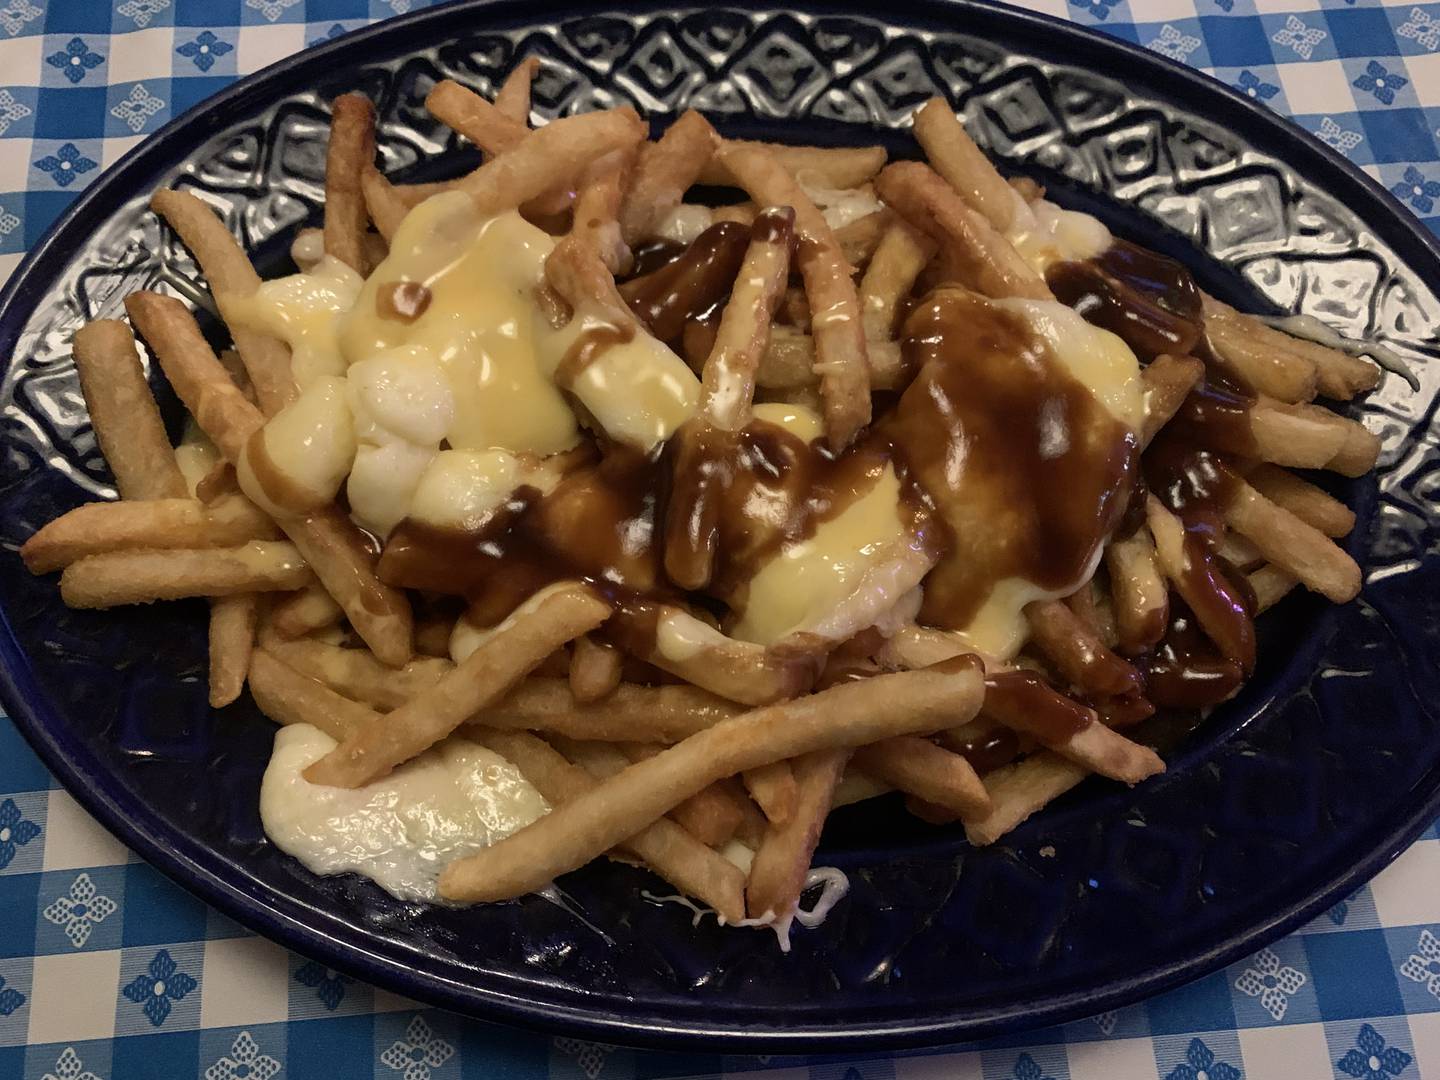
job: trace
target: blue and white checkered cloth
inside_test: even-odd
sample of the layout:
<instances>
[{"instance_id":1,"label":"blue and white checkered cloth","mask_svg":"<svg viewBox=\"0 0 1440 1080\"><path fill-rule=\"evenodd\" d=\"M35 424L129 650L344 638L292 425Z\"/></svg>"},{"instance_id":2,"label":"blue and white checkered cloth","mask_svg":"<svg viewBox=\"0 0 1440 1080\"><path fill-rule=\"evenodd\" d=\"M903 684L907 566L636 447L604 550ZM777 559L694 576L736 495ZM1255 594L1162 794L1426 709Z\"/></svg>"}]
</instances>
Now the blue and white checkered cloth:
<instances>
[{"instance_id":1,"label":"blue and white checkered cloth","mask_svg":"<svg viewBox=\"0 0 1440 1080\"><path fill-rule=\"evenodd\" d=\"M589 1080L746 1075L787 1080L1132 1080L1285 1080L1440 1077L1440 834L1433 829L1375 881L1294 935L1224 971L1146 1003L1062 1027L927 1054L846 1061L641 1053L468 1022L340 976L247 933L138 861L59 789L9 723L0 717L0 1080L283 1079L451 1080L455 1078ZM416 0L0 0L0 280L94 175L167 120L235 79L316 42L422 5ZM1306 128L1365 168L1440 233L1440 4L1346 0L1029 0L1028 6L1093 26L1208 71Z\"/></svg>"}]
</instances>

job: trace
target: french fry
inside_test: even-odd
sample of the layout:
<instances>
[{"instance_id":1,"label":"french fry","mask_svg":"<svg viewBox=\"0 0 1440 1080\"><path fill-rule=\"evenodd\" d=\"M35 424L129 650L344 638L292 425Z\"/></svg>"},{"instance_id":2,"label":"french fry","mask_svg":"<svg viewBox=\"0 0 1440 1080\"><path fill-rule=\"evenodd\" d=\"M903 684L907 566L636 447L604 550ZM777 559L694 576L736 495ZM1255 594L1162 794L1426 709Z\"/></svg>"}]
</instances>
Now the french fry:
<instances>
[{"instance_id":1,"label":"french fry","mask_svg":"<svg viewBox=\"0 0 1440 1080\"><path fill-rule=\"evenodd\" d=\"M895 790L890 786L852 767L847 769L836 788L832 801L832 810L877 798Z\"/></svg>"},{"instance_id":2,"label":"french fry","mask_svg":"<svg viewBox=\"0 0 1440 1080\"><path fill-rule=\"evenodd\" d=\"M209 661L209 705L218 709L235 701L243 690L254 644L261 597L252 593L214 598L211 603L208 631Z\"/></svg>"},{"instance_id":3,"label":"french fry","mask_svg":"<svg viewBox=\"0 0 1440 1080\"><path fill-rule=\"evenodd\" d=\"M203 271L223 317L228 302L253 296L262 283L243 248L212 209L191 193L175 190L160 190L151 198L151 208L163 217L190 250ZM297 397L288 345L267 334L227 320L227 325L253 385L262 413L273 415Z\"/></svg>"},{"instance_id":4,"label":"french fry","mask_svg":"<svg viewBox=\"0 0 1440 1080\"><path fill-rule=\"evenodd\" d=\"M1280 567L1267 563L1248 575L1247 580L1256 598L1256 609L1258 613L1269 609L1290 593L1299 582L1297 577Z\"/></svg>"},{"instance_id":5,"label":"french fry","mask_svg":"<svg viewBox=\"0 0 1440 1080\"><path fill-rule=\"evenodd\" d=\"M477 721L493 728L508 730L533 730L593 741L677 742L744 711L742 707L689 685L642 686L623 681L613 693L595 702L581 704L575 701L566 679L531 677L518 685L500 701L484 710Z\"/></svg>"},{"instance_id":6,"label":"french fry","mask_svg":"<svg viewBox=\"0 0 1440 1080\"><path fill-rule=\"evenodd\" d=\"M882 208L833 230L836 242L843 257L850 266L858 268L865 266L872 257L885 233L896 218L893 212L886 208Z\"/></svg>"},{"instance_id":7,"label":"french fry","mask_svg":"<svg viewBox=\"0 0 1440 1080\"><path fill-rule=\"evenodd\" d=\"M568 675L570 688L575 701L582 704L600 700L614 692L621 682L623 663L623 655L613 646L587 634L576 639L573 644Z\"/></svg>"},{"instance_id":8,"label":"french fry","mask_svg":"<svg viewBox=\"0 0 1440 1080\"><path fill-rule=\"evenodd\" d=\"M900 736L858 749L852 759L855 766L867 775L889 786L943 807L961 817L979 817L989 812L990 800L978 775L966 759L924 738L916 736Z\"/></svg>"},{"instance_id":9,"label":"french fry","mask_svg":"<svg viewBox=\"0 0 1440 1080\"><path fill-rule=\"evenodd\" d=\"M1243 480L1237 486L1225 510L1226 524L1253 542L1268 560L1296 577L1310 589L1320 593L1336 603L1345 603L1359 593L1362 572L1353 559L1320 531L1266 498Z\"/></svg>"},{"instance_id":10,"label":"french fry","mask_svg":"<svg viewBox=\"0 0 1440 1080\"><path fill-rule=\"evenodd\" d=\"M60 569L82 557L109 552L146 549L235 547L252 540L272 540L279 534L272 521L242 495L228 495L207 506L189 498L171 498L142 501L98 502L81 505L43 526L19 550L28 570L38 575Z\"/></svg>"},{"instance_id":11,"label":"french fry","mask_svg":"<svg viewBox=\"0 0 1440 1080\"><path fill-rule=\"evenodd\" d=\"M1232 530L1227 529L1223 533L1219 544L1214 552L1232 566L1247 572L1265 562L1264 556L1251 541Z\"/></svg>"},{"instance_id":12,"label":"french fry","mask_svg":"<svg viewBox=\"0 0 1440 1080\"><path fill-rule=\"evenodd\" d=\"M337 97L332 104L330 133L325 170L324 241L325 252L341 260L363 276L368 273L371 268L364 238L370 221L360 181L365 170L373 167L376 149L374 106L364 94L349 93Z\"/></svg>"},{"instance_id":13,"label":"french fry","mask_svg":"<svg viewBox=\"0 0 1440 1080\"><path fill-rule=\"evenodd\" d=\"M1246 480L1259 493L1331 538L1347 536L1355 525L1355 513L1341 502L1318 487L1286 470L1273 465L1261 464L1247 473Z\"/></svg>"},{"instance_id":14,"label":"french fry","mask_svg":"<svg viewBox=\"0 0 1440 1080\"><path fill-rule=\"evenodd\" d=\"M772 155L802 183L816 189L845 190L855 188L873 179L885 164L888 155L882 146L854 147L822 147L728 140L731 145L761 150ZM696 182L707 185L746 187L744 180L722 158L712 158L707 161Z\"/></svg>"},{"instance_id":15,"label":"french fry","mask_svg":"<svg viewBox=\"0 0 1440 1080\"><path fill-rule=\"evenodd\" d=\"M664 219L679 205L686 191L693 186L709 162L719 142L719 137L708 121L698 112L687 110L664 133L659 140L642 146L629 187L625 194L619 213L620 228L625 243L631 246L651 237Z\"/></svg>"},{"instance_id":16,"label":"french fry","mask_svg":"<svg viewBox=\"0 0 1440 1080\"><path fill-rule=\"evenodd\" d=\"M850 758L850 750L842 748L821 750L800 756L794 762L799 794L795 813L782 824L771 824L755 854L746 886L746 910L751 918L790 914L798 904L810 867L811 859L833 802L835 790Z\"/></svg>"},{"instance_id":17,"label":"french fry","mask_svg":"<svg viewBox=\"0 0 1440 1080\"><path fill-rule=\"evenodd\" d=\"M1026 606L1025 611L1034 644L1067 680L1083 691L1105 697L1123 695L1140 690L1140 677L1135 668L1114 653L1061 601L1036 601Z\"/></svg>"},{"instance_id":18,"label":"french fry","mask_svg":"<svg viewBox=\"0 0 1440 1080\"><path fill-rule=\"evenodd\" d=\"M1263 329L1280 335L1287 350L1309 359L1316 366L1318 395L1337 400L1348 400L1378 385L1381 373L1378 365L1335 349L1273 330L1259 323Z\"/></svg>"},{"instance_id":19,"label":"french fry","mask_svg":"<svg viewBox=\"0 0 1440 1080\"><path fill-rule=\"evenodd\" d=\"M1318 389L1318 373L1314 361L1289 349L1284 336L1207 295L1203 298L1205 333L1216 360L1226 373L1257 393L1285 402L1299 402L1313 399Z\"/></svg>"},{"instance_id":20,"label":"french fry","mask_svg":"<svg viewBox=\"0 0 1440 1080\"><path fill-rule=\"evenodd\" d=\"M270 613L270 623L277 636L285 640L299 638L339 624L345 617L344 611L319 582L288 597L278 598L272 605Z\"/></svg>"},{"instance_id":21,"label":"french fry","mask_svg":"<svg viewBox=\"0 0 1440 1080\"><path fill-rule=\"evenodd\" d=\"M524 119L515 117L453 80L445 79L435 84L426 97L425 106L434 117L458 132L488 155L501 154L519 145L530 132Z\"/></svg>"},{"instance_id":22,"label":"french fry","mask_svg":"<svg viewBox=\"0 0 1440 1080\"><path fill-rule=\"evenodd\" d=\"M888 341L895 336L900 303L909 295L919 275L936 250L935 243L923 233L901 220L896 220L885 232L866 269L859 287L859 298L867 337L874 341ZM875 364L873 344L871 350L872 370ZM878 384L879 378L871 378Z\"/></svg>"},{"instance_id":23,"label":"french fry","mask_svg":"<svg viewBox=\"0 0 1440 1080\"><path fill-rule=\"evenodd\" d=\"M789 820L795 811L798 795L797 783L789 761L780 760L748 769L741 774L742 783L753 800L757 804L768 821L779 824Z\"/></svg>"},{"instance_id":24,"label":"french fry","mask_svg":"<svg viewBox=\"0 0 1440 1080\"><path fill-rule=\"evenodd\" d=\"M214 597L265 591L287 591L301 587L314 578L294 544L278 541L254 541L236 548L176 549L161 551L125 551L87 556L69 564L62 573L60 583L62 600L71 608L92 609L199 596Z\"/></svg>"},{"instance_id":25,"label":"french fry","mask_svg":"<svg viewBox=\"0 0 1440 1080\"><path fill-rule=\"evenodd\" d=\"M833 450L842 450L869 423L871 411L868 357L856 291L849 266L823 216L786 168L768 150L725 142L718 153L738 181L759 205L790 206L795 210L795 227L799 242L797 259L813 315L812 327L816 353L815 371L819 376L828 443Z\"/></svg>"},{"instance_id":26,"label":"french fry","mask_svg":"<svg viewBox=\"0 0 1440 1080\"><path fill-rule=\"evenodd\" d=\"M738 921L744 917L744 874L734 865L690 835L675 822L661 816L632 835L617 842L618 849L639 857L655 872L688 895L707 903L728 921ZM586 769L574 764L543 741L526 733L481 730L472 734L479 742L512 762L555 808L590 794L600 785Z\"/></svg>"},{"instance_id":27,"label":"french fry","mask_svg":"<svg viewBox=\"0 0 1440 1080\"><path fill-rule=\"evenodd\" d=\"M746 798L743 791L735 792L727 780L719 780L675 807L668 816L703 844L712 848L721 846L734 836L745 817L742 800ZM624 743L617 747L602 743L580 743L569 739L557 743L564 753L600 779L606 779L621 772L633 762L646 760L665 750L662 745L642 743Z\"/></svg>"},{"instance_id":28,"label":"french fry","mask_svg":"<svg viewBox=\"0 0 1440 1080\"><path fill-rule=\"evenodd\" d=\"M988 845L1013 829L1046 805L1080 783L1088 773L1084 767L1050 751L1040 751L1017 763L997 769L985 777L985 785L991 799L992 809L984 819L965 823L967 838L976 847Z\"/></svg>"},{"instance_id":29,"label":"french fry","mask_svg":"<svg viewBox=\"0 0 1440 1080\"><path fill-rule=\"evenodd\" d=\"M189 493L175 460L160 414L148 385L134 339L123 322L96 319L77 330L73 344L74 360L96 439L114 477L121 499L148 500L183 498Z\"/></svg>"},{"instance_id":30,"label":"french fry","mask_svg":"<svg viewBox=\"0 0 1440 1080\"><path fill-rule=\"evenodd\" d=\"M1186 398L1204 377L1204 363L1194 358L1162 354L1149 363L1141 372L1143 391L1144 414L1139 435L1140 448L1144 449L1179 410Z\"/></svg>"},{"instance_id":31,"label":"french fry","mask_svg":"<svg viewBox=\"0 0 1440 1080\"><path fill-rule=\"evenodd\" d=\"M543 591L521 606L479 647L437 683L375 723L345 739L334 751L307 768L305 775L311 782L341 787L359 787L379 777L433 745L465 721L498 700L557 647L598 626L610 615L610 607L585 586L571 585Z\"/></svg>"},{"instance_id":32,"label":"french fry","mask_svg":"<svg viewBox=\"0 0 1440 1080\"><path fill-rule=\"evenodd\" d=\"M716 780L764 764L822 750L834 750L875 742L892 735L921 733L966 719L979 707L983 683L979 665L961 658L929 670L885 675L840 685L813 695L762 708L717 724L653 758L636 764L595 789L482 852L451 863L440 877L440 895L459 902L504 899L534 890L630 836Z\"/></svg>"},{"instance_id":33,"label":"french fry","mask_svg":"<svg viewBox=\"0 0 1440 1080\"><path fill-rule=\"evenodd\" d=\"M507 117L523 124L528 124L531 108L531 91L533 80L541 65L539 58L531 56L520 61L512 70L496 93L494 103L497 110Z\"/></svg>"},{"instance_id":34,"label":"french fry","mask_svg":"<svg viewBox=\"0 0 1440 1080\"><path fill-rule=\"evenodd\" d=\"M768 390L785 390L814 386L817 382L815 370L815 341L810 335L783 325L771 326L769 343L756 373L756 385ZM906 366L898 342L873 340L866 345L873 389L902 389L912 374Z\"/></svg>"},{"instance_id":35,"label":"french fry","mask_svg":"<svg viewBox=\"0 0 1440 1080\"><path fill-rule=\"evenodd\" d=\"M1237 661L1246 672L1253 669L1256 649L1253 621L1247 618L1235 619L1232 613L1236 604L1228 603L1219 606L1224 614L1218 612L1214 599L1217 594L1230 600L1234 588L1210 564L1209 553L1201 553L1202 567L1193 566L1192 552L1186 549L1184 524L1152 494L1147 497L1147 522L1154 541L1159 564L1175 590L1191 609L1201 627L1225 657Z\"/></svg>"},{"instance_id":36,"label":"french fry","mask_svg":"<svg viewBox=\"0 0 1440 1080\"><path fill-rule=\"evenodd\" d=\"M379 714L367 706L344 697L318 682L299 673L262 648L256 648L251 657L248 681L251 693L262 713L281 725L310 724L340 742L379 718Z\"/></svg>"},{"instance_id":37,"label":"french fry","mask_svg":"<svg viewBox=\"0 0 1440 1080\"><path fill-rule=\"evenodd\" d=\"M455 667L450 661L431 657L416 657L397 669L383 664L367 650L343 648L313 640L277 641L267 645L267 651L303 675L321 682L346 697L382 710L392 710L433 687Z\"/></svg>"},{"instance_id":38,"label":"french fry","mask_svg":"<svg viewBox=\"0 0 1440 1080\"><path fill-rule=\"evenodd\" d=\"M374 559L353 523L333 505L295 517L284 517L276 522L297 547L321 583L344 610L354 628L382 660L397 666L411 657L411 610L406 596L378 581L373 570ZM176 299L139 291L126 299L127 312L150 344L176 392L201 427L231 463L238 463L249 439L263 426L264 418L234 386L207 345L188 309Z\"/></svg>"},{"instance_id":39,"label":"french fry","mask_svg":"<svg viewBox=\"0 0 1440 1080\"><path fill-rule=\"evenodd\" d=\"M1090 771L1131 785L1165 770L1163 761L1151 750L1132 741L1101 723L1095 712L1053 689L1034 673L1021 671L999 673L987 679L987 694L981 709L982 715L1026 736Z\"/></svg>"},{"instance_id":40,"label":"french fry","mask_svg":"<svg viewBox=\"0 0 1440 1080\"><path fill-rule=\"evenodd\" d=\"M613 275L629 267L632 260L630 248L623 238L618 216L625 178L634 152L628 149L614 152L594 161L584 174L575 202L571 232L598 253Z\"/></svg>"},{"instance_id":41,"label":"french fry","mask_svg":"<svg viewBox=\"0 0 1440 1080\"><path fill-rule=\"evenodd\" d=\"M373 221L377 231L388 243L392 239L412 205L407 200L401 189L394 185L372 165L362 171L360 179L361 189L369 218Z\"/></svg>"},{"instance_id":42,"label":"french fry","mask_svg":"<svg viewBox=\"0 0 1440 1080\"><path fill-rule=\"evenodd\" d=\"M1156 559L1153 540L1143 524L1127 537L1112 540L1105 550L1105 563L1108 570L1117 629L1118 649L1122 655L1139 655L1151 649L1163 636L1169 619L1168 590Z\"/></svg>"},{"instance_id":43,"label":"french fry","mask_svg":"<svg viewBox=\"0 0 1440 1080\"><path fill-rule=\"evenodd\" d=\"M450 659L449 642L457 620L452 616L440 613L433 613L417 619L415 630L415 650L419 655Z\"/></svg>"},{"instance_id":44,"label":"french fry","mask_svg":"<svg viewBox=\"0 0 1440 1080\"><path fill-rule=\"evenodd\" d=\"M971 208L983 215L998 232L1005 233L1013 223L1016 209L1015 193L971 138L947 101L939 96L930 99L914 115L914 131L931 165L965 201Z\"/></svg>"},{"instance_id":45,"label":"french fry","mask_svg":"<svg viewBox=\"0 0 1440 1080\"><path fill-rule=\"evenodd\" d=\"M718 224L724 222L733 222L748 227L752 224L758 212L758 208L753 201L747 201L740 203L727 205L715 208L712 212L712 224Z\"/></svg>"},{"instance_id":46,"label":"french fry","mask_svg":"<svg viewBox=\"0 0 1440 1080\"><path fill-rule=\"evenodd\" d=\"M1327 468L1347 476L1359 476L1373 469L1379 451L1379 439L1357 422L1339 416L1322 407L1302 403L1289 404L1261 399L1249 409L1250 429L1258 455L1263 461L1278 465L1305 468ZM1246 449L1222 446L1221 449Z\"/></svg>"},{"instance_id":47,"label":"french fry","mask_svg":"<svg viewBox=\"0 0 1440 1080\"><path fill-rule=\"evenodd\" d=\"M1020 297L1054 299L1043 278L1024 260L1006 238L978 212L972 209L946 181L929 167L917 162L899 162L885 167L876 182L882 199L913 226L933 236L953 263L962 283L991 298Z\"/></svg>"}]
</instances>

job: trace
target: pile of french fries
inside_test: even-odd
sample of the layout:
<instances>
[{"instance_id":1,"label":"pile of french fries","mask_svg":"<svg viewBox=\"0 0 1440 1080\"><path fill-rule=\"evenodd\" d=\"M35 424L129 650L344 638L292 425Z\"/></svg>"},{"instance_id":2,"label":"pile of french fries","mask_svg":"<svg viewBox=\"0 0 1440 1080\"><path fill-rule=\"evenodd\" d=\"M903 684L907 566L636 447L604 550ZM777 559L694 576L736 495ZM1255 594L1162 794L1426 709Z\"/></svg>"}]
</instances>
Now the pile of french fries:
<instances>
[{"instance_id":1,"label":"pile of french fries","mask_svg":"<svg viewBox=\"0 0 1440 1080\"><path fill-rule=\"evenodd\" d=\"M266 513L240 491L235 472L247 442L297 395L284 342L236 324L232 351L217 357L181 301L145 290L126 299L129 322L97 320L75 334L74 357L99 444L113 472L120 500L83 505L38 530L21 552L35 574L59 570L63 601L81 609L199 596L209 599L210 703L223 707L248 688L259 707L279 724L312 723L339 744L306 773L311 782L358 788L458 731L510 759L553 806L537 823L444 869L440 894L462 903L516 898L603 854L638 861L732 923L794 912L826 817L834 807L897 790L923 819L961 822L972 843L988 844L1093 772L1133 784L1164 769L1156 753L1123 734L1102 704L1141 685L1130 658L1155 645L1173 591L1188 587L1181 523L1153 496L1140 528L1108 546L1096 575L1069 597L1029 606L1030 646L1009 666L966 653L951 635L918 625L903 603L933 563L921 555L896 565L888 587L849 603L799 647L764 647L712 632L690 660L627 654L612 605L586 580L558 582L526 600L457 664L446 649L454 626L378 578L376 550L339 504L297 513ZM620 107L528 126L534 59L520 63L492 100L448 80L429 92L427 107L486 155L476 171L443 183L398 184L377 171L374 108L358 94L333 103L323 229L296 240L297 259L322 250L368 275L411 206L440 191L465 191L487 215L516 209L560 239L546 273L558 309L599 308L619 326L637 322L617 280L697 184L739 189L742 198L705 214L753 228L719 325L684 327L684 348L703 381L699 412L681 436L697 443L743 429L755 400L817 404L830 450L843 452L871 422L873 392L902 390L909 378L899 331L911 300L939 282L957 283L985 297L1051 298L1050 288L1005 239L1017 200L1040 197L1034 182L1005 180L970 139L948 103L936 98L917 112L914 129L927 160L888 163L881 147L826 149L724 140L699 113L687 112L653 142L635 111ZM1309 402L1317 393L1343 401L1375 385L1379 372L1363 360L1286 336L1207 298L1204 324L1217 362L1260 394L1250 419L1261 460L1246 463L1217 550L1247 575L1261 611L1299 584L1341 602L1358 592L1359 568L1333 541L1352 529L1353 513L1289 467L1329 469L1357 477L1375 464L1377 440L1356 423ZM165 190L151 204L194 254L221 312L262 284L247 255L209 206L184 191ZM185 475L166 436L131 325L220 456L203 476ZM1144 445L1164 427L1205 374L1193 357L1160 356L1144 368ZM704 585L712 552L677 541L665 549L666 572L684 588ZM1026 712L1037 695L1075 717L1075 735L1043 741ZM835 228L808 192L841 192L879 207ZM976 767L966 749L1012 735L1010 758ZM747 870L720 851L737 840L754 853ZM666 669L663 677L625 680L637 660ZM1025 693L994 692L1003 667ZM667 605L659 620L696 620L680 606Z\"/></svg>"}]
</instances>

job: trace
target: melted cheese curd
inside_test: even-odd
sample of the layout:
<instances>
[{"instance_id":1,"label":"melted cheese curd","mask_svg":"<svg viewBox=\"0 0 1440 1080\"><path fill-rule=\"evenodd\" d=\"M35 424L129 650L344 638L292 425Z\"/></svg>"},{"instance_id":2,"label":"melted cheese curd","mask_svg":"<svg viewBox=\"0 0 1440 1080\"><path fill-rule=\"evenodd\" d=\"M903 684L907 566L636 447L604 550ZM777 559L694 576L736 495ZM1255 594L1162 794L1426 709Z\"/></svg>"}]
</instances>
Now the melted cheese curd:
<instances>
[{"instance_id":1,"label":"melted cheese curd","mask_svg":"<svg viewBox=\"0 0 1440 1080\"><path fill-rule=\"evenodd\" d=\"M553 458L581 443L582 427L554 376L569 350L594 321L583 309L557 330L536 298L555 240L514 212L482 219L464 192L438 194L413 209L400 225L387 257L366 280L335 258L306 252L307 271L266 283L253 296L225 304L226 319L273 334L291 346L299 397L261 430L267 467L282 474L283 494L253 467L254 442L238 469L242 488L267 509L294 512L326 504L344 490L353 518L383 540L405 519L445 528L472 530L524 483L547 493L561 477ZM317 874L362 873L399 898L434 901L436 876L445 862L503 838L549 810L541 795L506 760L456 735L379 781L355 792L311 785L301 773L335 744L314 727L300 725L280 730L262 788L261 815L269 838ZM838 610L851 603L884 617L911 585L884 576L898 549L918 546L902 513L901 482L892 464L853 502L801 541L782 546L754 575L730 632L733 638L768 646L800 633L824 633ZM669 438L697 409L699 382L685 362L656 338L642 333L602 351L568 389L607 437L648 452ZM1117 418L1135 428L1142 413L1137 362L1124 343L1055 302L1001 301L1028 322L1058 361ZM1047 204L1019 202L1012 241L1039 270L1058 259L1090 257L1110 243L1100 222ZM1025 580L1000 581L970 627L953 633L958 643L1004 661L1025 644L1023 606L1048 594ZM822 417L801 405L756 404L753 415L810 443L823 437ZM665 653L691 653L727 639L695 618L658 628ZM876 208L873 197L811 191L836 226ZM181 462L192 487L219 458L201 436L191 436L181 448ZM709 212L686 207L673 214L661 233L683 243L709 226ZM460 620L450 644L459 662L491 633ZM844 893L833 871L820 870L825 910ZM823 910L761 920L767 926L817 921ZM726 854L743 867L753 853L734 843ZM763 519L764 505L746 508Z\"/></svg>"}]
</instances>

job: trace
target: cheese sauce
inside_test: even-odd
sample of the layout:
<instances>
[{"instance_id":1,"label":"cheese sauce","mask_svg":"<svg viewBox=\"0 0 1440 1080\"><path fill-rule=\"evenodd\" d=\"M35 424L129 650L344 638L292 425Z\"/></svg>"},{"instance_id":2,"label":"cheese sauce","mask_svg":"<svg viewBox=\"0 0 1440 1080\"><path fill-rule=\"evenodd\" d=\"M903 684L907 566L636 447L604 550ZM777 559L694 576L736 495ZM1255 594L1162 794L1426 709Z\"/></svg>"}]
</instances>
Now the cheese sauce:
<instances>
[{"instance_id":1,"label":"cheese sauce","mask_svg":"<svg viewBox=\"0 0 1440 1080\"><path fill-rule=\"evenodd\" d=\"M438 874L446 863L490 845L548 812L548 803L509 762L485 748L454 736L364 788L351 790L310 784L302 775L305 768L334 748L336 741L309 724L281 727L261 787L260 810L265 833L278 847L320 876L351 872L364 875L401 900L436 901Z\"/></svg>"}]
</instances>

